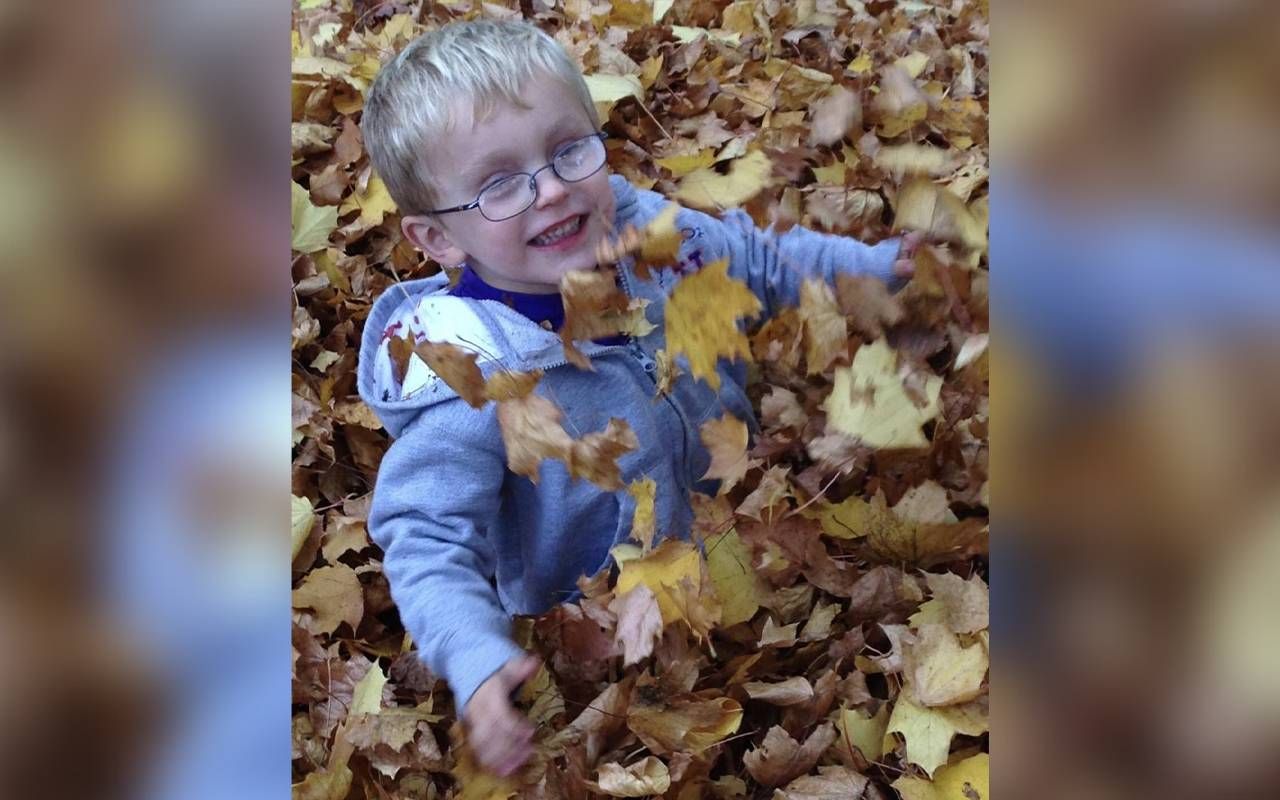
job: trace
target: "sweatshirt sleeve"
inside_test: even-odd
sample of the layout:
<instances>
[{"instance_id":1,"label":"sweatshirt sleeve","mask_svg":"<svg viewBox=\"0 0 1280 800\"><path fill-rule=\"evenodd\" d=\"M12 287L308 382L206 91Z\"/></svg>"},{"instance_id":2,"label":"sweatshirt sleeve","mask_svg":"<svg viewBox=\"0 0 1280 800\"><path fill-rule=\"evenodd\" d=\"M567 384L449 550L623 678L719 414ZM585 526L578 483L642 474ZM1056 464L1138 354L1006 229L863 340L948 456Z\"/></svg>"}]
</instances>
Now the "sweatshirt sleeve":
<instances>
[{"instance_id":1,"label":"sweatshirt sleeve","mask_svg":"<svg viewBox=\"0 0 1280 800\"><path fill-rule=\"evenodd\" d=\"M494 570L494 553L485 533L496 514L505 468L504 453L491 407L477 412L456 399L425 409L392 444L381 463L369 518L370 537L385 551L383 567L405 627L413 637L427 666L449 683L461 712L476 689L508 660L524 652L510 639L511 619L502 608L491 580Z\"/></svg>"},{"instance_id":2,"label":"sweatshirt sleeve","mask_svg":"<svg viewBox=\"0 0 1280 800\"><path fill-rule=\"evenodd\" d=\"M893 238L869 245L848 237L817 232L797 226L782 234L757 228L748 214L740 209L728 210L721 220L696 210L684 209L682 216L702 233L705 240L703 262L729 257L729 274L745 283L760 298L767 316L772 316L783 308L798 304L800 287L806 278L819 278L833 285L838 275L873 275L895 289L903 282L893 276L893 266L900 250L901 238Z\"/></svg>"}]
</instances>

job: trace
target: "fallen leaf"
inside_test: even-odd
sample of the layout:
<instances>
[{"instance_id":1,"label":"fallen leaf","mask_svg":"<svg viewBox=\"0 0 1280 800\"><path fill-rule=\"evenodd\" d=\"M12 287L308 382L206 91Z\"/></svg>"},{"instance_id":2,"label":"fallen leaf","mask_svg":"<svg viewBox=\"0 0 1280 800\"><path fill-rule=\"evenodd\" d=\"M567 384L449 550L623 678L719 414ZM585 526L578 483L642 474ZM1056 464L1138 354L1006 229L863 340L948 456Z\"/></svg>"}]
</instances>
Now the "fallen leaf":
<instances>
[{"instance_id":1,"label":"fallen leaf","mask_svg":"<svg viewBox=\"0 0 1280 800\"><path fill-rule=\"evenodd\" d=\"M613 797L642 797L664 794L670 786L670 776L666 764L654 756L650 756L625 768L617 763L608 763L600 766L596 782L586 784L592 789Z\"/></svg>"},{"instance_id":2,"label":"fallen leaf","mask_svg":"<svg viewBox=\"0 0 1280 800\"><path fill-rule=\"evenodd\" d=\"M642 583L616 597L609 605L609 609L617 616L616 640L623 649L624 656L623 663L624 667L638 662L651 655L656 641L661 635L663 627L663 616L653 591L646 585Z\"/></svg>"},{"instance_id":3,"label":"fallen leaf","mask_svg":"<svg viewBox=\"0 0 1280 800\"><path fill-rule=\"evenodd\" d=\"M313 569L292 593L292 607L297 608L309 608L315 610L315 631L332 635L340 623L346 622L354 634L364 614L363 592L360 581L353 569L343 563Z\"/></svg>"},{"instance_id":4,"label":"fallen leaf","mask_svg":"<svg viewBox=\"0 0 1280 800\"><path fill-rule=\"evenodd\" d=\"M956 763L942 767L936 772L931 782L914 776L904 775L890 784L904 800L990 800L989 754L979 753Z\"/></svg>"},{"instance_id":5,"label":"fallen leaf","mask_svg":"<svg viewBox=\"0 0 1280 800\"><path fill-rule=\"evenodd\" d=\"M736 530L732 529L706 538L705 544L708 573L722 604L721 624L727 627L750 620L759 608L763 598L768 597L768 587L751 566L751 556L741 541Z\"/></svg>"},{"instance_id":6,"label":"fallen leaf","mask_svg":"<svg viewBox=\"0 0 1280 800\"><path fill-rule=\"evenodd\" d=\"M312 504L309 499L292 494L291 503L291 560L296 558L307 539L314 525L315 515Z\"/></svg>"},{"instance_id":7,"label":"fallen leaf","mask_svg":"<svg viewBox=\"0 0 1280 800\"><path fill-rule=\"evenodd\" d=\"M896 366L894 353L883 339L858 348L851 367L836 369L832 391L822 406L828 415L828 422L835 429L859 439L871 447L884 448L926 447L929 443L921 431L921 425L935 417L940 409L938 398L943 380L933 375L926 376L924 387L926 401L923 407L917 406L907 393Z\"/></svg>"},{"instance_id":8,"label":"fallen leaf","mask_svg":"<svg viewBox=\"0 0 1280 800\"><path fill-rule=\"evenodd\" d=\"M651 552L641 558L630 560L623 564L618 577L616 591L621 597L639 585L647 586L653 593L657 600L664 624L669 624L687 617L673 595L673 589L684 579L699 583L702 562L697 551L691 543L673 539L667 539Z\"/></svg>"},{"instance_id":9,"label":"fallen leaf","mask_svg":"<svg viewBox=\"0 0 1280 800\"><path fill-rule=\"evenodd\" d=\"M804 325L806 353L807 375L824 373L833 361L845 355L847 351L847 331L845 319L837 305L833 291L824 281L809 279L802 283L800 292L799 315Z\"/></svg>"},{"instance_id":10,"label":"fallen leaf","mask_svg":"<svg viewBox=\"0 0 1280 800\"><path fill-rule=\"evenodd\" d=\"M925 578L932 594L932 599L922 605L919 611L908 620L915 627L928 623L943 624L954 633L963 634L975 633L989 626L989 591L986 584L977 573L966 580L951 573L926 573Z\"/></svg>"},{"instance_id":11,"label":"fallen leaf","mask_svg":"<svg viewBox=\"0 0 1280 800\"><path fill-rule=\"evenodd\" d=\"M722 481L719 494L724 494L742 479L749 465L746 453L749 432L745 423L730 414L726 413L721 417L704 422L699 429L701 441L711 455L711 464L702 478Z\"/></svg>"},{"instance_id":12,"label":"fallen leaf","mask_svg":"<svg viewBox=\"0 0 1280 800\"><path fill-rule=\"evenodd\" d=\"M752 699L761 700L777 706L788 706L806 702L814 697L814 689L808 680L800 676L795 676L775 683L754 681L743 684L743 688Z\"/></svg>"},{"instance_id":13,"label":"fallen leaf","mask_svg":"<svg viewBox=\"0 0 1280 800\"><path fill-rule=\"evenodd\" d=\"M773 787L782 785L812 770L821 756L836 739L835 727L828 723L817 727L801 744L781 727L775 725L769 729L762 744L743 755L743 763L752 777L764 786Z\"/></svg>"},{"instance_id":14,"label":"fallen leaf","mask_svg":"<svg viewBox=\"0 0 1280 800\"><path fill-rule=\"evenodd\" d=\"M774 794L775 800L856 800L861 797L868 784L868 779L845 766L821 766L818 775L799 777Z\"/></svg>"},{"instance_id":15,"label":"fallen leaf","mask_svg":"<svg viewBox=\"0 0 1280 800\"><path fill-rule=\"evenodd\" d=\"M836 280L836 296L841 313L847 317L850 325L867 339L872 341L884 337L885 328L898 324L905 316L904 310L888 289L884 282L872 276L862 275L839 275Z\"/></svg>"},{"instance_id":16,"label":"fallen leaf","mask_svg":"<svg viewBox=\"0 0 1280 800\"><path fill-rule=\"evenodd\" d=\"M924 624L916 633L915 641L906 646L904 675L917 701L928 706L948 706L972 700L979 695L989 664L987 649L980 645L962 646L955 633L940 624Z\"/></svg>"},{"instance_id":17,"label":"fallen leaf","mask_svg":"<svg viewBox=\"0 0 1280 800\"><path fill-rule=\"evenodd\" d=\"M669 700L655 698L653 702L647 702L640 698L638 688L626 716L628 728L652 751L660 755L680 751L701 752L737 731L742 719L743 709L735 700L725 697L707 700L676 698Z\"/></svg>"},{"instance_id":18,"label":"fallen leaf","mask_svg":"<svg viewBox=\"0 0 1280 800\"><path fill-rule=\"evenodd\" d=\"M854 747L867 762L880 761L884 751L884 739L889 721L889 704L882 704L875 715L868 717L860 711L842 708L837 714L836 725L841 741L841 746L848 752Z\"/></svg>"},{"instance_id":19,"label":"fallen leaf","mask_svg":"<svg viewBox=\"0 0 1280 800\"><path fill-rule=\"evenodd\" d=\"M306 189L291 181L291 250L302 253L310 253L325 249L329 243L329 237L337 226L338 209L331 207L318 207L312 204L309 194Z\"/></svg>"},{"instance_id":20,"label":"fallen leaf","mask_svg":"<svg viewBox=\"0 0 1280 800\"><path fill-rule=\"evenodd\" d=\"M921 767L931 777L937 768L946 762L952 738L957 733L973 736L979 735L988 729L987 719L970 706L956 706L944 708L930 708L914 702L908 692L902 692L895 701L886 732L885 748L891 747L888 734L899 733L905 738L907 759Z\"/></svg>"}]
</instances>

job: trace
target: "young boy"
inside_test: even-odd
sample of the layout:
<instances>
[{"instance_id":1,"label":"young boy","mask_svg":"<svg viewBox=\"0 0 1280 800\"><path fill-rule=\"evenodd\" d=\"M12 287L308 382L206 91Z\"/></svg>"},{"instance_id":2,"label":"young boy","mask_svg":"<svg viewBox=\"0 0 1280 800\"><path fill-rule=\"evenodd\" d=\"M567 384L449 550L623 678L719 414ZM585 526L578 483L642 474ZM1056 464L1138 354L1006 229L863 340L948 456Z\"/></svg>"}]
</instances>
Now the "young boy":
<instances>
[{"instance_id":1,"label":"young boy","mask_svg":"<svg viewBox=\"0 0 1280 800\"><path fill-rule=\"evenodd\" d=\"M676 220L684 236L678 263L642 282L625 259L619 266L619 286L630 296L647 299L652 334L578 343L595 371L570 366L556 332L565 318L558 287L563 274L596 268L596 244L628 223L642 229L668 202L607 172L599 119L580 71L556 41L529 24L482 21L452 24L417 39L382 69L370 93L362 124L371 158L403 215L403 232L417 246L441 264L465 267L453 289L443 275L396 285L379 297L366 322L360 356L359 392L395 438L380 467L369 523L370 536L385 550L385 569L402 618L429 667L450 684L480 762L502 775L516 770L531 753L532 726L511 705L509 696L539 665L510 640L510 615L539 613L574 596L576 579L605 567L611 546L629 537L635 503L625 489L614 493L570 477L564 463L544 460L537 484L508 470L494 403L472 409L416 356L401 379L388 352L392 335L454 344L476 353L485 377L498 370L545 371L536 390L564 410L564 428L576 437L604 429L612 417L624 418L640 444L618 460L624 484L644 476L656 481L656 528L662 534L687 537L693 515L689 491L715 491L716 483L700 481L711 461L698 435L702 423L729 414L752 423L743 365L721 361L719 389L683 373L665 396L655 390L655 352L664 347L663 302L680 274L727 256L731 276L745 282L763 303L765 315L796 302L803 279L865 272L889 281L909 273L908 249L898 239L867 246L852 240L796 229L780 236L758 230L740 210L718 218L681 208Z\"/></svg>"}]
</instances>

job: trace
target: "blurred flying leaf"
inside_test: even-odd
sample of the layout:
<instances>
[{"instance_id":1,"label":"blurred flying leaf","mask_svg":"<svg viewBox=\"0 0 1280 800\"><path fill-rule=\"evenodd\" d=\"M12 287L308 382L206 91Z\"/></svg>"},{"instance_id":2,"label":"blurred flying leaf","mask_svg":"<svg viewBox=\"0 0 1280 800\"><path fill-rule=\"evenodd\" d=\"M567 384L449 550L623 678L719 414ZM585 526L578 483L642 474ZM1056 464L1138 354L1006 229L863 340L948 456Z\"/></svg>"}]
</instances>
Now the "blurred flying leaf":
<instances>
[{"instance_id":1,"label":"blurred flying leaf","mask_svg":"<svg viewBox=\"0 0 1280 800\"><path fill-rule=\"evenodd\" d=\"M696 170L683 177L675 194L676 199L703 210L712 211L736 207L745 203L771 184L772 165L768 157L761 151L754 150L733 161L727 174L722 174L712 169L705 168Z\"/></svg>"},{"instance_id":2,"label":"blurred flying leaf","mask_svg":"<svg viewBox=\"0 0 1280 800\"><path fill-rule=\"evenodd\" d=\"M720 388L720 377L715 365L720 358L750 358L750 349L745 335L739 330L738 320L743 317L754 317L761 309L761 302L744 284L728 275L728 259L721 259L682 279L668 299L665 320L667 346L671 356L684 355L689 361L691 374L704 379L714 388Z\"/></svg>"}]
</instances>

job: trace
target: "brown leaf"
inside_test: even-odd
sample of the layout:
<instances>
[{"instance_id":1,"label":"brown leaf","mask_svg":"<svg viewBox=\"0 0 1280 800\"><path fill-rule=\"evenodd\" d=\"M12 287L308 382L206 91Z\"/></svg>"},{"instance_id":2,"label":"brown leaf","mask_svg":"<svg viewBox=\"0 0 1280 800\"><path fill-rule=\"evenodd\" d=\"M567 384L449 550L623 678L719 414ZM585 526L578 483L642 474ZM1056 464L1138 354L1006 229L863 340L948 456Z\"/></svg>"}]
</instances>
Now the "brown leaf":
<instances>
[{"instance_id":1,"label":"brown leaf","mask_svg":"<svg viewBox=\"0 0 1280 800\"><path fill-rule=\"evenodd\" d=\"M904 310L890 293L884 282L874 277L865 275L840 275L836 281L836 295L840 310L848 319L850 324L870 342L884 336L885 327L896 325L904 318Z\"/></svg>"},{"instance_id":2,"label":"brown leaf","mask_svg":"<svg viewBox=\"0 0 1280 800\"><path fill-rule=\"evenodd\" d=\"M609 608L617 617L616 641L622 647L624 655L623 667L642 661L652 653L654 644L663 631L663 620L655 595L646 585L641 584L611 601Z\"/></svg>"},{"instance_id":3,"label":"brown leaf","mask_svg":"<svg viewBox=\"0 0 1280 800\"><path fill-rule=\"evenodd\" d=\"M477 354L463 349L452 344L423 341L414 346L413 351L448 385L473 408L482 408L487 401L485 390L485 382L477 363Z\"/></svg>"},{"instance_id":4,"label":"brown leaf","mask_svg":"<svg viewBox=\"0 0 1280 800\"><path fill-rule=\"evenodd\" d=\"M751 776L765 786L773 787L782 785L812 770L821 756L835 740L836 732L833 725L825 723L813 731L802 744L792 737L780 726L770 728L761 746L746 753L743 757L743 762Z\"/></svg>"},{"instance_id":5,"label":"brown leaf","mask_svg":"<svg viewBox=\"0 0 1280 800\"><path fill-rule=\"evenodd\" d=\"M776 800L855 800L861 796L868 784L868 779L845 766L824 766L819 768L819 775L801 777L791 782L775 795Z\"/></svg>"},{"instance_id":6,"label":"brown leaf","mask_svg":"<svg viewBox=\"0 0 1280 800\"><path fill-rule=\"evenodd\" d=\"M292 593L292 604L294 608L309 608L315 610L315 632L332 634L341 623L346 622L354 634L364 614L363 591L358 577L350 567L344 564L337 564L314 569Z\"/></svg>"},{"instance_id":7,"label":"brown leaf","mask_svg":"<svg viewBox=\"0 0 1280 800\"><path fill-rule=\"evenodd\" d=\"M737 701L727 697L703 700L692 697L665 698L658 696L646 696L638 686L626 715L628 728L654 753L663 754L679 751L702 751L737 731L742 719L743 711Z\"/></svg>"},{"instance_id":8,"label":"brown leaf","mask_svg":"<svg viewBox=\"0 0 1280 800\"><path fill-rule=\"evenodd\" d=\"M749 465L746 453L746 447L748 440L748 429L745 423L726 412L724 416L704 422L700 428L700 439L711 455L711 464L702 479L716 479L722 481L719 494L723 494L742 479Z\"/></svg>"},{"instance_id":9,"label":"brown leaf","mask_svg":"<svg viewBox=\"0 0 1280 800\"><path fill-rule=\"evenodd\" d=\"M844 317L836 304L835 295L824 281L810 279L801 284L799 314L804 326L806 351L807 374L821 374L837 359L847 356L847 331Z\"/></svg>"},{"instance_id":10,"label":"brown leaf","mask_svg":"<svg viewBox=\"0 0 1280 800\"><path fill-rule=\"evenodd\" d=\"M642 797L664 794L671 785L671 778L666 764L654 756L650 756L624 768L620 764L612 763L600 765L598 781L588 784L592 789L613 797Z\"/></svg>"},{"instance_id":11,"label":"brown leaf","mask_svg":"<svg viewBox=\"0 0 1280 800\"><path fill-rule=\"evenodd\" d=\"M801 676L793 676L782 681L770 683L753 681L744 684L743 688L752 699L760 700L779 706L787 706L805 702L813 698L814 689L807 679Z\"/></svg>"},{"instance_id":12,"label":"brown leaf","mask_svg":"<svg viewBox=\"0 0 1280 800\"><path fill-rule=\"evenodd\" d=\"M524 397L499 403L497 415L507 453L508 466L515 473L526 476L536 483L539 478L539 465L544 458L555 458L565 463L572 477L584 478L610 491L622 488L621 473L616 461L619 457L639 445L634 433L624 420L616 418L610 420L605 430L589 434L577 440L571 438L561 425L562 413L553 402L533 393Z\"/></svg>"}]
</instances>

